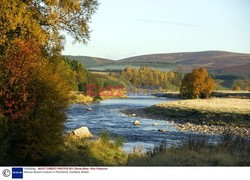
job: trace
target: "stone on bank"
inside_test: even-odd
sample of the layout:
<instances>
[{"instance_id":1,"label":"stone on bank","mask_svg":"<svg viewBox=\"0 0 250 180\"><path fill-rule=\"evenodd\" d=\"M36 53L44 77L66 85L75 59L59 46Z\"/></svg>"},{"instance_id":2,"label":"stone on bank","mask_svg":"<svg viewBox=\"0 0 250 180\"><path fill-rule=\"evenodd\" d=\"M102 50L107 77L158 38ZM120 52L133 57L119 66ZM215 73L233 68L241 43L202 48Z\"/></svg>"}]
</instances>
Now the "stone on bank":
<instances>
[{"instance_id":1,"label":"stone on bank","mask_svg":"<svg viewBox=\"0 0 250 180\"><path fill-rule=\"evenodd\" d=\"M92 133L89 131L88 127L83 126L83 127L76 129L69 133L69 137L75 138L75 139L90 138L94 137Z\"/></svg>"}]
</instances>

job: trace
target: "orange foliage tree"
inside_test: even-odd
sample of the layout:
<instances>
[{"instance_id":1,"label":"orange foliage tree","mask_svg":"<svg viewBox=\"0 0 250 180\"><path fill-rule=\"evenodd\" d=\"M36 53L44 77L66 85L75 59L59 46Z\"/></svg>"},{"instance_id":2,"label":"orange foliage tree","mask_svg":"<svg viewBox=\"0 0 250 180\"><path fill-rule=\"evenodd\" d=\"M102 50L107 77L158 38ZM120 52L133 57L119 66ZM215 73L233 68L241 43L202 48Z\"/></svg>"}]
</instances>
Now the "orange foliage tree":
<instances>
[{"instance_id":1,"label":"orange foliage tree","mask_svg":"<svg viewBox=\"0 0 250 180\"><path fill-rule=\"evenodd\" d=\"M98 5L97 0L65 0L61 1L53 0L1 0L0 3L0 156L0 165L21 165L38 163L47 158L59 148L60 144L62 144L64 125L66 118L65 114L67 106L68 94L68 85L65 78L62 74L62 67L57 67L55 61L55 57L60 57L64 42L63 30L67 32L73 37L75 41L86 43L89 39L90 29L88 24L91 20L91 16L95 12Z\"/></svg>"},{"instance_id":2,"label":"orange foliage tree","mask_svg":"<svg viewBox=\"0 0 250 180\"><path fill-rule=\"evenodd\" d=\"M192 73L187 74L182 81L181 85L180 90L181 97L185 99L204 98L208 98L214 89L215 85L213 78L209 76L206 69L204 68L200 68L198 69L194 69L192 72Z\"/></svg>"},{"instance_id":3,"label":"orange foliage tree","mask_svg":"<svg viewBox=\"0 0 250 180\"><path fill-rule=\"evenodd\" d=\"M12 51L13 53L6 55L6 57L2 59L1 64L1 71L0 102L1 100L0 107L0 112L6 117L13 120L18 118L24 114L30 111L31 108L34 104L34 95L35 91L34 87L28 87L28 86L34 77L34 71L37 65L36 62L38 59L39 53L39 49L33 41L26 42L21 40L17 40L14 45L8 51Z\"/></svg>"},{"instance_id":4,"label":"orange foliage tree","mask_svg":"<svg viewBox=\"0 0 250 180\"><path fill-rule=\"evenodd\" d=\"M0 160L0 164L4 163L6 165L24 164L35 165L56 152L62 143L63 123L66 119L65 112L68 102L68 85L65 79L62 78L59 72L53 71L49 63L42 54L40 46L32 40L17 40L11 47L6 50L5 56L1 56L0 70L0 113L4 117L0 118L0 151L1 155Z\"/></svg>"}]
</instances>

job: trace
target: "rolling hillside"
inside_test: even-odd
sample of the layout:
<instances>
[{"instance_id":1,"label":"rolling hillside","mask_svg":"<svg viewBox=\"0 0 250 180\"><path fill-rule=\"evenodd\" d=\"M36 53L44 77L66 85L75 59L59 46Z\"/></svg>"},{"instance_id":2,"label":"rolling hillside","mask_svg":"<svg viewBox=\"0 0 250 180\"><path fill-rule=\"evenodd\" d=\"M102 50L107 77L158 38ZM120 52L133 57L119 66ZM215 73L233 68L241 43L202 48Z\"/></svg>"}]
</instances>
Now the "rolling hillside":
<instances>
[{"instance_id":1,"label":"rolling hillside","mask_svg":"<svg viewBox=\"0 0 250 180\"><path fill-rule=\"evenodd\" d=\"M107 63L110 63L114 61L102 58L93 57L85 56L76 56L64 55L67 57L72 60L75 60L82 64L87 68L93 67Z\"/></svg>"},{"instance_id":2,"label":"rolling hillside","mask_svg":"<svg viewBox=\"0 0 250 180\"><path fill-rule=\"evenodd\" d=\"M205 51L203 52L193 52L179 53L161 54L157 54L140 56L119 60L122 62L159 62L172 63L176 65L180 69L183 71L190 71L196 67L206 67L210 72L225 73L250 73L250 54L244 54L228 52L220 51Z\"/></svg>"},{"instance_id":3,"label":"rolling hillside","mask_svg":"<svg viewBox=\"0 0 250 180\"><path fill-rule=\"evenodd\" d=\"M74 59L83 64L89 69L104 70L121 70L128 66L139 67L144 65L155 69L168 70L176 70L184 72L188 72L197 67L206 67L210 72L217 73L223 73L228 74L233 73L246 74L250 74L250 54L245 54L229 52L221 51L204 51L202 52L191 52L177 53L159 54L145 55L133 57L128 58L115 61L106 59L89 57L83 56L66 56L72 59Z\"/></svg>"}]
</instances>

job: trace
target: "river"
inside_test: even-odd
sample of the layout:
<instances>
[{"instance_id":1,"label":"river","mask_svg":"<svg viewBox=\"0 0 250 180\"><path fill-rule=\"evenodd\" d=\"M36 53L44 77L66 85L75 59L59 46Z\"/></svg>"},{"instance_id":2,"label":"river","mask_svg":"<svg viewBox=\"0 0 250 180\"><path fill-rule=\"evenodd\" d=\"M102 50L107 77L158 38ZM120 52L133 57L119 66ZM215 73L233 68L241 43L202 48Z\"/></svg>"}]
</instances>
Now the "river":
<instances>
[{"instance_id":1,"label":"river","mask_svg":"<svg viewBox=\"0 0 250 180\"><path fill-rule=\"evenodd\" d=\"M125 151L130 152L132 151L133 147L141 147L145 150L152 148L156 145L158 145L163 142L170 146L171 145L176 144L182 141L191 136L200 137L204 138L204 136L197 133L189 132L182 132L175 128L174 123L162 120L155 120L143 118L133 117L127 116L119 111L125 109L142 108L152 106L152 105L168 101L172 101L176 99L159 98L152 96L132 96L126 99L115 99L105 100L88 106L79 104L75 104L71 105L67 113L68 120L65 124L65 128L68 132L74 129L78 128L82 126L87 126L91 132L95 135L97 135L101 132L105 131L109 131L112 138L120 136L125 139L124 147L123 147ZM133 123L135 120L139 120L142 124L139 126L134 126ZM163 129L168 131L166 133L158 132L158 129ZM87 108L92 108L94 111L88 111ZM154 123L157 123L157 126L153 126ZM209 136L210 139L216 136Z\"/></svg>"}]
</instances>

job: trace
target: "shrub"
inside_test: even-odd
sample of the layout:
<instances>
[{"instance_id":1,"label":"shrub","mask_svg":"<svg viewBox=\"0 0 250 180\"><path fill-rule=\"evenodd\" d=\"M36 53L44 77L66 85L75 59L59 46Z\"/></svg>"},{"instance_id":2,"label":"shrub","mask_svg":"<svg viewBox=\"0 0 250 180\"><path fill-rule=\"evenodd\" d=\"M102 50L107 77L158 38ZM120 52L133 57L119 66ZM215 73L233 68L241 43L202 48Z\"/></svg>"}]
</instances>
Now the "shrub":
<instances>
[{"instance_id":1,"label":"shrub","mask_svg":"<svg viewBox=\"0 0 250 180\"><path fill-rule=\"evenodd\" d=\"M206 69L204 68L200 68L198 69L194 69L192 72L192 73L187 74L182 81L181 85L180 90L181 97L185 99L204 98L208 98L212 92L215 86L214 80L209 76Z\"/></svg>"},{"instance_id":2,"label":"shrub","mask_svg":"<svg viewBox=\"0 0 250 180\"><path fill-rule=\"evenodd\" d=\"M239 86L235 85L234 87L233 85L233 90L236 91L240 91L241 89Z\"/></svg>"}]
</instances>

